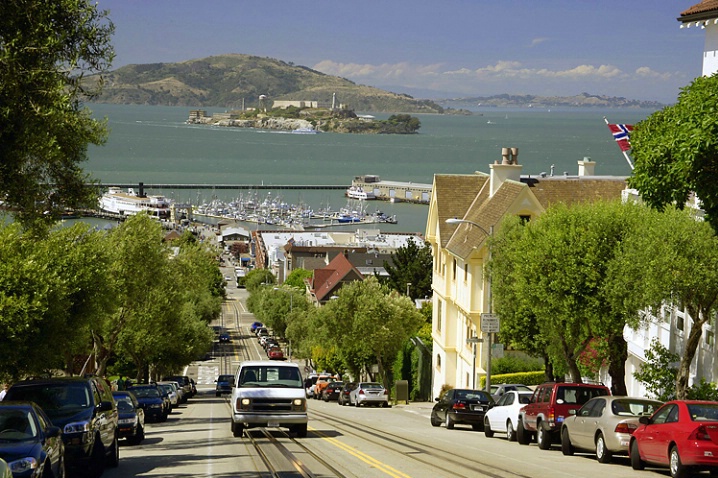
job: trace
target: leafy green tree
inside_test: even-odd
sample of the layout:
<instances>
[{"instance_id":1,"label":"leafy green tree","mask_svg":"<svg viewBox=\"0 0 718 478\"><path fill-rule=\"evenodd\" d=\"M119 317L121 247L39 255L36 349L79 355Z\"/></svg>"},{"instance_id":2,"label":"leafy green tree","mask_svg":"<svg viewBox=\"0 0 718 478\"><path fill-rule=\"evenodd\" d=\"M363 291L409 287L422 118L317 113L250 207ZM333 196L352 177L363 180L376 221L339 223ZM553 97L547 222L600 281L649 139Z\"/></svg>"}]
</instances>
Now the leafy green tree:
<instances>
[{"instance_id":1,"label":"leafy green tree","mask_svg":"<svg viewBox=\"0 0 718 478\"><path fill-rule=\"evenodd\" d=\"M313 322L318 338L326 344L335 345L344 362L351 371L353 376L358 377L361 370L375 363L378 364L380 377L388 388L388 374L394 361L406 341L418 331L424 321L422 316L407 297L390 291L372 276L363 281L357 281L346 284L338 291L337 299L331 301L317 310Z\"/></svg>"},{"instance_id":2,"label":"leafy green tree","mask_svg":"<svg viewBox=\"0 0 718 478\"><path fill-rule=\"evenodd\" d=\"M407 242L406 246L399 247L396 251L391 254L392 264L384 260L384 268L389 275L386 284L392 289L400 293L406 293L408 283L409 296L413 299L429 297L431 293L431 287L433 264L433 259L429 243L419 244L413 240Z\"/></svg>"},{"instance_id":3,"label":"leafy green tree","mask_svg":"<svg viewBox=\"0 0 718 478\"><path fill-rule=\"evenodd\" d=\"M301 268L297 268L292 271L284 282L284 285L304 290L305 286L304 279L311 279L313 275L313 271Z\"/></svg>"},{"instance_id":4,"label":"leafy green tree","mask_svg":"<svg viewBox=\"0 0 718 478\"><path fill-rule=\"evenodd\" d=\"M502 316L502 328L507 320L514 334L518 333L522 323L532 330L526 320L534 316L542 345L546 347L555 365L560 362L565 363L572 380L581 382L581 375L578 360L596 336L605 339L611 349L609 371L612 378L614 393L625 394L625 361L627 357L627 345L623 336L623 330L628 320L638 317L638 309L628 310L619 303L608 299L616 294L608 287L612 263L628 233L633 230L640 206L617 202L580 204L570 207L563 205L553 206L537 219L523 226L516 222L502 228L493 246L493 257L497 260L491 267L491 276L497 285L495 291L497 310Z\"/></svg>"},{"instance_id":5,"label":"leafy green tree","mask_svg":"<svg viewBox=\"0 0 718 478\"><path fill-rule=\"evenodd\" d=\"M655 212L621 244L620 274L613 274L612 290L620 292L620 302L628 309L641 310L649 307L654 313L667 304L671 306L683 306L690 316L690 329L686 336L676 380L676 397L683 400L688 396L690 373L690 367L701 339L703 326L715 317L718 310L718 239L709 223L698 220L689 212L667 207L663 213Z\"/></svg>"},{"instance_id":6,"label":"leafy green tree","mask_svg":"<svg viewBox=\"0 0 718 478\"><path fill-rule=\"evenodd\" d=\"M647 391L651 393L657 399L663 401L671 400L675 398L675 388L677 369L676 365L680 359L679 355L671 352L661 344L658 340L654 338L649 349L645 349L645 357L646 361L642 364L641 368L634 373L634 378L645 385Z\"/></svg>"},{"instance_id":7,"label":"leafy green tree","mask_svg":"<svg viewBox=\"0 0 718 478\"><path fill-rule=\"evenodd\" d=\"M98 10L96 5L86 0L57 0L50 2L7 0L0 3L0 126L0 195L7 204L16 208L16 219L26 226L33 225L45 230L59 218L64 206L73 207L96 203L95 189L85 186L89 181L79 166L86 158L87 144L103 144L106 136L106 125L93 119L88 111L81 106L82 96L94 94L83 82L83 74L107 71L114 54L110 41L114 28L104 12Z\"/></svg>"},{"instance_id":8,"label":"leafy green tree","mask_svg":"<svg viewBox=\"0 0 718 478\"><path fill-rule=\"evenodd\" d=\"M86 354L90 335L90 323L97 314L102 314L112 298L104 272L108 261L102 246L102 236L84 224L58 230L41 239L22 232L19 223L0 225L0 334L3 338L3 345L0 349L0 378L15 379L28 375L47 373L54 369L63 369L76 354Z\"/></svg>"},{"instance_id":9,"label":"leafy green tree","mask_svg":"<svg viewBox=\"0 0 718 478\"><path fill-rule=\"evenodd\" d=\"M682 209L693 193L699 197L707 220L714 230L718 230L718 145L715 140L718 135L718 74L707 77L699 76L679 94L677 103L654 113L644 120L636 124L631 137L632 153L635 163L635 168L629 180L630 186L637 189L644 201L659 210L673 204Z\"/></svg>"},{"instance_id":10,"label":"leafy green tree","mask_svg":"<svg viewBox=\"0 0 718 478\"><path fill-rule=\"evenodd\" d=\"M276 284L276 278L269 269L253 269L246 274L244 283L247 290L250 294L254 293L257 289L267 285L271 285Z\"/></svg>"}]
</instances>

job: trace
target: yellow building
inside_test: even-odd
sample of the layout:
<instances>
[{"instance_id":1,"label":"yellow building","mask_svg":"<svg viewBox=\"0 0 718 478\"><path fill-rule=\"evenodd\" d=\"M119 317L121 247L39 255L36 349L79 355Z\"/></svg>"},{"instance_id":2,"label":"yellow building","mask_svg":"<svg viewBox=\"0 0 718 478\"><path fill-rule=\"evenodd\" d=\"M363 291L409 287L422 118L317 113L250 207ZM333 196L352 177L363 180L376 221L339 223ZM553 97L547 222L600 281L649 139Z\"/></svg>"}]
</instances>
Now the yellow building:
<instances>
[{"instance_id":1,"label":"yellow building","mask_svg":"<svg viewBox=\"0 0 718 478\"><path fill-rule=\"evenodd\" d=\"M484 273L485 265L489 258L488 237L499 226L504 215L516 215L528 221L539 215L554 203L563 202L567 204L602 199L619 199L626 186L626 177L594 176L595 163L586 158L578 162L579 175L523 177L517 148L502 148L502 160L490 165L490 174L478 172L471 175L438 174L434 177L425 238L431 244L434 261L432 285L433 293L433 310L432 327L433 349L432 364L433 368L432 395L437 397L443 384L464 388L478 387L480 376L485 375L485 367L488 356L488 334L482 333L480 327L481 313L490 313L490 286ZM475 337L480 339L475 357L472 343L466 340ZM460 223L446 223L450 219L460 219Z\"/></svg>"}]
</instances>

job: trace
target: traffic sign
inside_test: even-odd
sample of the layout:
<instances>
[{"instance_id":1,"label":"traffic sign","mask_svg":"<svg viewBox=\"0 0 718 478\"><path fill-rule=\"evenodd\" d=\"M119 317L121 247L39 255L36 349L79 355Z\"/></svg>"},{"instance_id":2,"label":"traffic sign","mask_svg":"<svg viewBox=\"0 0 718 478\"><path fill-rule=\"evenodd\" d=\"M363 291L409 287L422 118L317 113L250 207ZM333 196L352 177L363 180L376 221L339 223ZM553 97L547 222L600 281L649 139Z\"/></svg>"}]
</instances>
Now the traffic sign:
<instances>
[{"instance_id":1,"label":"traffic sign","mask_svg":"<svg viewBox=\"0 0 718 478\"><path fill-rule=\"evenodd\" d=\"M481 313L481 328L482 332L489 333L498 333L500 326L500 322L498 314Z\"/></svg>"}]
</instances>

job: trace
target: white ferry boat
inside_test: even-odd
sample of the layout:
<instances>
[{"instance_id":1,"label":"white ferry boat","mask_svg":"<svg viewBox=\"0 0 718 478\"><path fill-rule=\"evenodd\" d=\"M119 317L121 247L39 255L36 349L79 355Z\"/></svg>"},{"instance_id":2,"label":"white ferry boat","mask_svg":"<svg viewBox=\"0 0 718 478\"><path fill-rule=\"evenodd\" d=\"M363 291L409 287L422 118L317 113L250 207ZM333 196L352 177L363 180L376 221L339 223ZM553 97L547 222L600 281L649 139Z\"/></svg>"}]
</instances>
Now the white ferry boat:
<instances>
[{"instance_id":1,"label":"white ferry boat","mask_svg":"<svg viewBox=\"0 0 718 478\"><path fill-rule=\"evenodd\" d=\"M171 201L165 197L160 195L137 195L131 187L126 193L118 187L110 187L108 191L101 196L99 203L100 209L107 212L124 215L132 215L142 212L147 212L150 216L162 219L169 218Z\"/></svg>"},{"instance_id":2,"label":"white ferry boat","mask_svg":"<svg viewBox=\"0 0 718 478\"><path fill-rule=\"evenodd\" d=\"M351 199L366 200L370 200L377 199L373 192L367 191L360 187L356 186L352 186L346 190L346 196Z\"/></svg>"}]
</instances>

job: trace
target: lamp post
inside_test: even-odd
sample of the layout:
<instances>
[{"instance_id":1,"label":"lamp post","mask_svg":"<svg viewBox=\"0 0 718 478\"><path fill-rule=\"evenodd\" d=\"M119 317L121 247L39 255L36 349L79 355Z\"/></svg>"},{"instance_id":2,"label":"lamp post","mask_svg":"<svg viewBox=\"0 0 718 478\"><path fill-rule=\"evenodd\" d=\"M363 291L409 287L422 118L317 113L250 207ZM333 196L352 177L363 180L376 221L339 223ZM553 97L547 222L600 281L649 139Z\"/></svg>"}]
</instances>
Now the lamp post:
<instances>
[{"instance_id":1,"label":"lamp post","mask_svg":"<svg viewBox=\"0 0 718 478\"><path fill-rule=\"evenodd\" d=\"M491 394L491 364L492 332L488 332L488 352L486 376L486 388L487 393ZM493 224L488 231L483 227L475 222L469 220L454 218L450 218L445 221L448 224L460 224L465 223L477 227L491 238L493 238ZM488 305L488 313L492 314L492 291L490 275L487 279ZM476 353L476 343L480 340L476 338L476 342L473 342L474 350L474 366L475 368ZM488 259L491 260L491 249L489 246L488 251ZM475 338L472 337L466 341L470 341ZM475 380L475 369L474 370L474 382Z\"/></svg>"},{"instance_id":2,"label":"lamp post","mask_svg":"<svg viewBox=\"0 0 718 478\"><path fill-rule=\"evenodd\" d=\"M288 290L281 288L277 287L273 287L275 291L281 291L290 295L290 316L292 315L293 309L293 295L291 291L292 290ZM291 344L291 340L289 340L288 353L288 360L292 361L291 360L291 355L292 351Z\"/></svg>"},{"instance_id":3,"label":"lamp post","mask_svg":"<svg viewBox=\"0 0 718 478\"><path fill-rule=\"evenodd\" d=\"M410 288L412 284L411 282L407 282L406 285L406 294L409 298L410 296Z\"/></svg>"}]
</instances>

